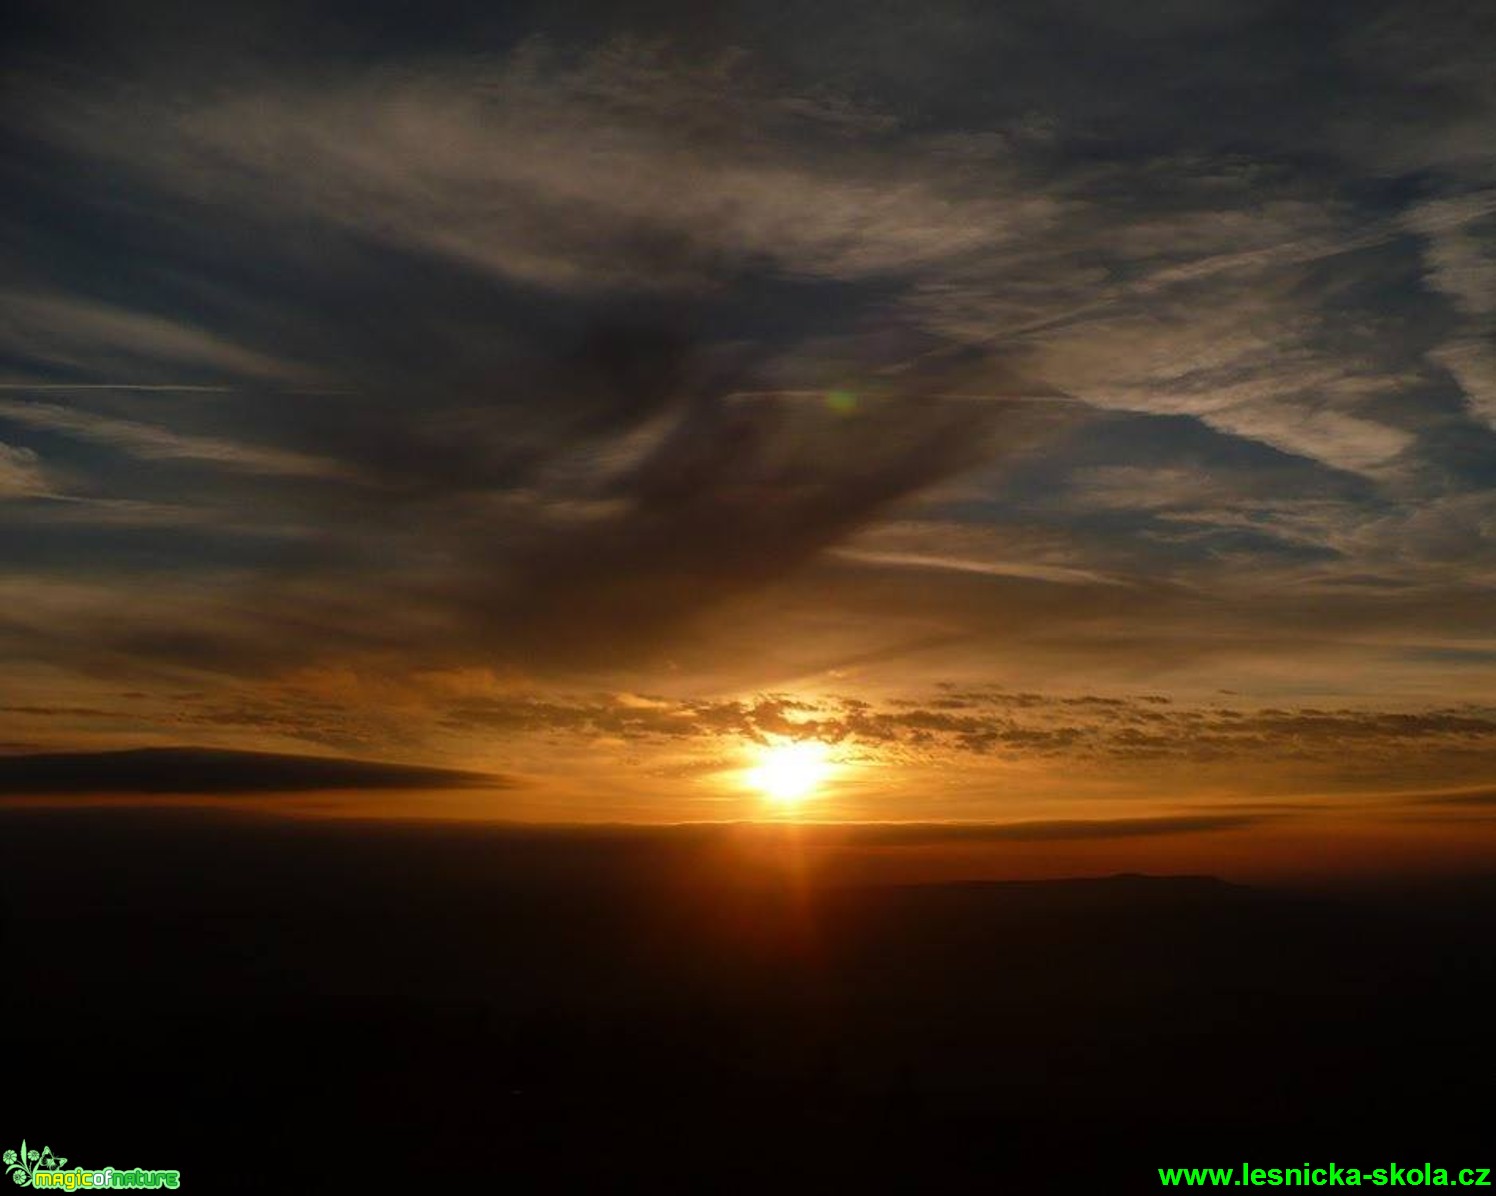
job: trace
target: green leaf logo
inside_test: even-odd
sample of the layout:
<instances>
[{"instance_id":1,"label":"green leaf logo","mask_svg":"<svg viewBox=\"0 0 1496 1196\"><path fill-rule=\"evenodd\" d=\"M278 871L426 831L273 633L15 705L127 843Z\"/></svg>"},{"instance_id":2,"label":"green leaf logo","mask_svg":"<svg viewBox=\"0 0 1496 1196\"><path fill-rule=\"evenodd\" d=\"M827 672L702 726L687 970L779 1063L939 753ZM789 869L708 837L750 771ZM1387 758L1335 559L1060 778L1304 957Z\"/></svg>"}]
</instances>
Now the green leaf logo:
<instances>
[{"instance_id":1,"label":"green leaf logo","mask_svg":"<svg viewBox=\"0 0 1496 1196\"><path fill-rule=\"evenodd\" d=\"M28 1151L24 1138L18 1151L6 1151L3 1157L12 1180L18 1185L29 1185L32 1175L32 1170L28 1165L28 1161L33 1160L37 1157L36 1151Z\"/></svg>"},{"instance_id":2,"label":"green leaf logo","mask_svg":"<svg viewBox=\"0 0 1496 1196\"><path fill-rule=\"evenodd\" d=\"M12 1180L19 1186L29 1185L38 1171L55 1171L60 1169L69 1161L64 1157L55 1155L49 1146L39 1151L29 1148L24 1139L18 1150L6 1150L3 1155L3 1161Z\"/></svg>"}]
</instances>

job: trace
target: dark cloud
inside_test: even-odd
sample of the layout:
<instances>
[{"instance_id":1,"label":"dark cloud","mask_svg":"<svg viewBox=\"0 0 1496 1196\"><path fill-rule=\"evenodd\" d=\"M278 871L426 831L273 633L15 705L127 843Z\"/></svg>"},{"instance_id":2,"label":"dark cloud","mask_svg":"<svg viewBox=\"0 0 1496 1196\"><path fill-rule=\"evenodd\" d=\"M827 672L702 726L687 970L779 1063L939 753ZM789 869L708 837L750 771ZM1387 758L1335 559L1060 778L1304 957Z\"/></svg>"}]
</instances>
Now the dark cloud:
<instances>
[{"instance_id":1,"label":"dark cloud","mask_svg":"<svg viewBox=\"0 0 1496 1196\"><path fill-rule=\"evenodd\" d=\"M274 794L340 790L431 790L504 787L506 780L489 774L361 760L197 748L148 748L90 753L54 753L0 756L0 794L21 796L109 794Z\"/></svg>"},{"instance_id":2,"label":"dark cloud","mask_svg":"<svg viewBox=\"0 0 1496 1196\"><path fill-rule=\"evenodd\" d=\"M904 846L1016 841L1023 842L1102 840L1240 830L1255 826L1272 818L1266 814L1213 814L1129 818L1062 820L972 824L915 823L903 824L847 824L844 831L848 840L859 845Z\"/></svg>"},{"instance_id":3,"label":"dark cloud","mask_svg":"<svg viewBox=\"0 0 1496 1196\"><path fill-rule=\"evenodd\" d=\"M1480 806L1496 805L1496 788L1411 796L1403 799L1411 803L1432 805L1463 806Z\"/></svg>"}]
</instances>

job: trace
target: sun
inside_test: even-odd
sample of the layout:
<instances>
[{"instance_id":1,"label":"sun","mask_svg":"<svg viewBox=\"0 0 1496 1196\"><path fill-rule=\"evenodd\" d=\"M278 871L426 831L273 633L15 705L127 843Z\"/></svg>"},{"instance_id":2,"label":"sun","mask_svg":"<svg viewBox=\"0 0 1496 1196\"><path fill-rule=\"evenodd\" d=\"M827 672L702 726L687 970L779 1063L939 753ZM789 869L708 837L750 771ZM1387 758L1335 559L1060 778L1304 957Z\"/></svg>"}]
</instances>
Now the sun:
<instances>
[{"instance_id":1,"label":"sun","mask_svg":"<svg viewBox=\"0 0 1496 1196\"><path fill-rule=\"evenodd\" d=\"M757 765L745 774L748 785L760 791L769 801L782 806L793 807L811 797L832 772L827 745L816 741L802 741L766 747L760 751Z\"/></svg>"}]
</instances>

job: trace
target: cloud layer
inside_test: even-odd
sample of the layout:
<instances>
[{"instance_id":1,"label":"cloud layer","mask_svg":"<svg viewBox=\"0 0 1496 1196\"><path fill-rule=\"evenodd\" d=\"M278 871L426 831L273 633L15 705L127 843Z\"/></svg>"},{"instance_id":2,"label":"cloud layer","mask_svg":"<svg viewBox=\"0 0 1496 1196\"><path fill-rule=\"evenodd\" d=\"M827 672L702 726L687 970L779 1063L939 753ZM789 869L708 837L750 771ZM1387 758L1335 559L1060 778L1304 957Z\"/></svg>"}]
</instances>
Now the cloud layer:
<instances>
[{"instance_id":1,"label":"cloud layer","mask_svg":"<svg viewBox=\"0 0 1496 1196\"><path fill-rule=\"evenodd\" d=\"M503 779L478 773L352 759L195 748L144 748L122 751L87 753L49 753L0 756L0 794L31 796L115 794L255 794L300 793L342 790L437 790L474 787L502 787Z\"/></svg>"}]
</instances>

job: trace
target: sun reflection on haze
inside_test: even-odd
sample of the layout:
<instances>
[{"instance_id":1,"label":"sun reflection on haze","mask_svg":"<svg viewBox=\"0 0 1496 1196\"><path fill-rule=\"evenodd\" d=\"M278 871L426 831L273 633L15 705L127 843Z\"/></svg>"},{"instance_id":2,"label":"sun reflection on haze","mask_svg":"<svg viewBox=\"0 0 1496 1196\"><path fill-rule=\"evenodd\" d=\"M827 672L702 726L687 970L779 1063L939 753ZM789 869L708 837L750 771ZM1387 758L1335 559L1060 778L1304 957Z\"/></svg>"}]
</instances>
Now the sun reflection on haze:
<instances>
[{"instance_id":1,"label":"sun reflection on haze","mask_svg":"<svg viewBox=\"0 0 1496 1196\"><path fill-rule=\"evenodd\" d=\"M748 786L759 791L770 803L785 809L794 809L814 795L834 771L827 745L818 741L809 740L762 747L758 752L757 763L743 775Z\"/></svg>"}]
</instances>

